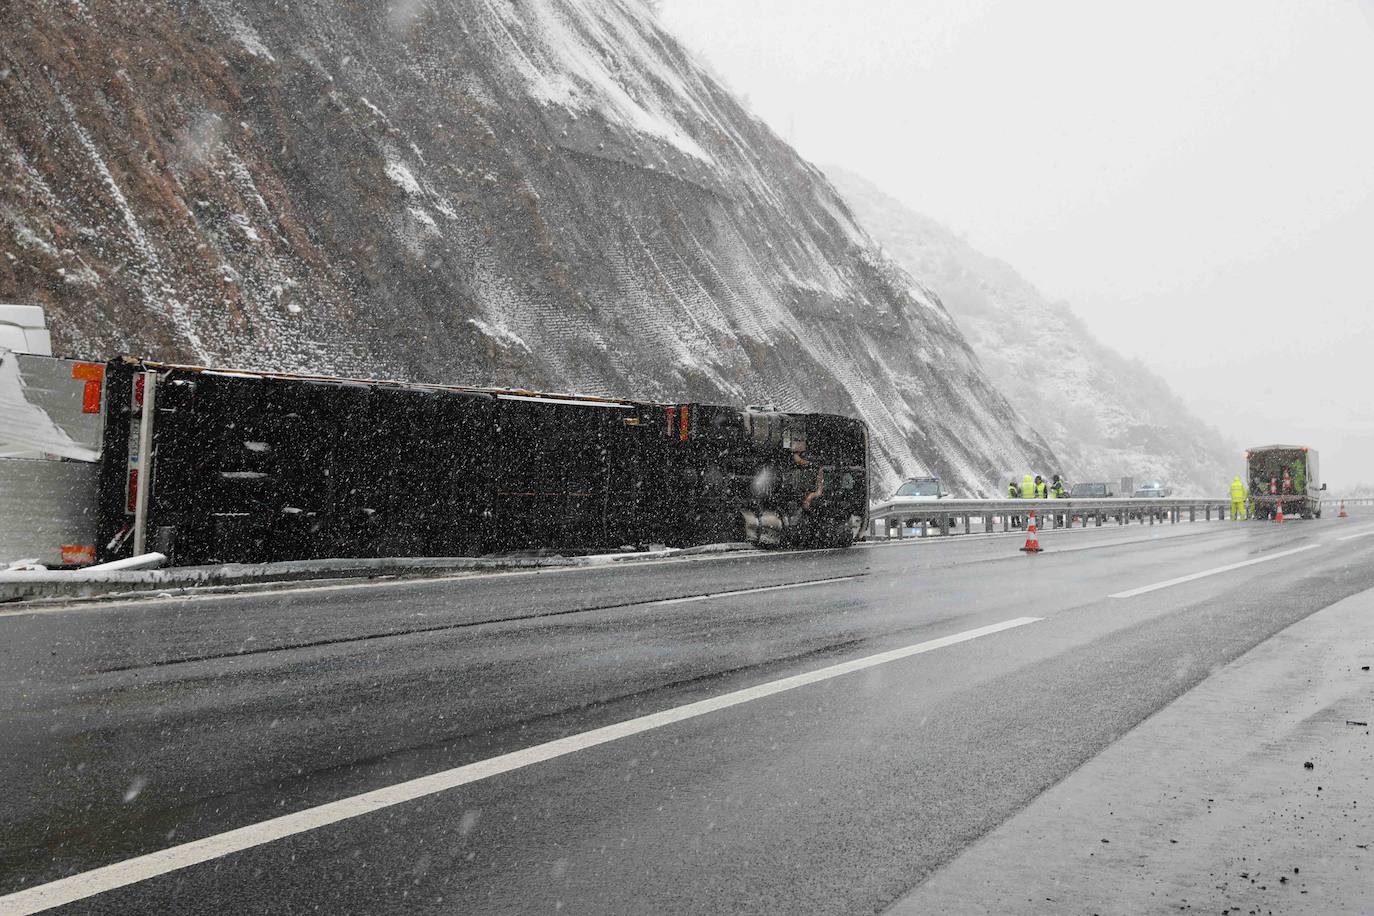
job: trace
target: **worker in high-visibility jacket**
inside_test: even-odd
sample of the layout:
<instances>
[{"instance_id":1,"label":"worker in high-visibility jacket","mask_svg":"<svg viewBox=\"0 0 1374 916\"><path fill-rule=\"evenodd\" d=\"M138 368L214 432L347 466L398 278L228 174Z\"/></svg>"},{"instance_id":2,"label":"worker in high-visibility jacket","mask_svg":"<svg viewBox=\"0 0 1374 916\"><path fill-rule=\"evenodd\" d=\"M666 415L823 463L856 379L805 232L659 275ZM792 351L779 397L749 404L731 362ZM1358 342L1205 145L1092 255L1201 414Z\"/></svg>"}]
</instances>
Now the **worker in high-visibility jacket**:
<instances>
[{"instance_id":1,"label":"worker in high-visibility jacket","mask_svg":"<svg viewBox=\"0 0 1374 916\"><path fill-rule=\"evenodd\" d=\"M1016 481L1013 479L1009 481L1007 494L1009 499L1016 499L1020 498L1020 490ZM1021 518L1017 515L1012 515L1009 520L1012 528L1017 529L1021 528Z\"/></svg>"},{"instance_id":2,"label":"worker in high-visibility jacket","mask_svg":"<svg viewBox=\"0 0 1374 916\"><path fill-rule=\"evenodd\" d=\"M1042 475L1036 475L1033 482L1035 487L1036 499L1044 499L1048 498L1048 490L1047 485Z\"/></svg>"},{"instance_id":3,"label":"worker in high-visibility jacket","mask_svg":"<svg viewBox=\"0 0 1374 916\"><path fill-rule=\"evenodd\" d=\"M1241 477L1237 475L1233 480L1230 491L1231 499L1231 510L1233 521L1245 518L1246 514L1246 503L1247 491Z\"/></svg>"},{"instance_id":4,"label":"worker in high-visibility jacket","mask_svg":"<svg viewBox=\"0 0 1374 916\"><path fill-rule=\"evenodd\" d=\"M1054 474L1052 483L1049 485L1048 494L1049 498L1054 499L1065 499L1069 497L1069 491L1065 482L1060 474ZM1066 514L1056 513L1055 518L1055 523L1056 527L1063 527L1068 524L1069 520Z\"/></svg>"},{"instance_id":5,"label":"worker in high-visibility jacket","mask_svg":"<svg viewBox=\"0 0 1374 916\"><path fill-rule=\"evenodd\" d=\"M1032 475L1028 473L1024 475L1020 484L1020 499L1034 499L1036 496L1036 489ZM1022 522L1028 526L1029 522L1029 515L1022 518ZM1028 511L1034 511L1033 509Z\"/></svg>"}]
</instances>

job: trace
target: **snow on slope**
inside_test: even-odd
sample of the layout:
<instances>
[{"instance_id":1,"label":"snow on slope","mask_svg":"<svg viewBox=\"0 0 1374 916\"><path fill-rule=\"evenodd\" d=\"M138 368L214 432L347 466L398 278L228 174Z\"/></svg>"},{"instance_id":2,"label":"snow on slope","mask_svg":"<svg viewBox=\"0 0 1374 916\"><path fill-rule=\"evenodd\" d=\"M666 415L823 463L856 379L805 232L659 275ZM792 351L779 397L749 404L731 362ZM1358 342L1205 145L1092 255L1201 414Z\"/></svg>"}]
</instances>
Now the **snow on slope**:
<instances>
[{"instance_id":1,"label":"snow on slope","mask_svg":"<svg viewBox=\"0 0 1374 916\"><path fill-rule=\"evenodd\" d=\"M826 173L849 202L861 222L897 262L935 288L982 361L992 379L1017 410L1047 438L1070 480L1119 481L1122 476L1170 481L1178 495L1221 495L1242 463L1241 452L1193 415L1167 384L1138 362L1129 361L1096 340L1066 305L1048 302L1007 264L979 253L944 227L900 203L869 182L838 167L826 167Z\"/></svg>"},{"instance_id":2,"label":"snow on slope","mask_svg":"<svg viewBox=\"0 0 1374 916\"><path fill-rule=\"evenodd\" d=\"M678 400L757 403L858 415L870 424L878 490L905 474L936 471L965 492L990 491L1008 471L1050 466L1046 444L997 392L939 301L881 255L822 175L748 114L663 31L639 0L396 0L391 4L217 0L90 6L34 0L10 0L0 16L0 298L48 306L58 346L74 354L130 351L183 360Z\"/></svg>"}]
</instances>

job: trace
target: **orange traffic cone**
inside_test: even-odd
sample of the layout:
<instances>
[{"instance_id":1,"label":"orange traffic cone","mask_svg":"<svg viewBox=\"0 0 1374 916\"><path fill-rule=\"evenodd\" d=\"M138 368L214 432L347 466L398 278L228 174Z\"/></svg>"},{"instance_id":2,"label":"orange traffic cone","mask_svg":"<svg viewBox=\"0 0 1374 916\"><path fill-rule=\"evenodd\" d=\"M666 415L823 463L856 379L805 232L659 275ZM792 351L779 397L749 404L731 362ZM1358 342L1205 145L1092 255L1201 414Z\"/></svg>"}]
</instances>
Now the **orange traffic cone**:
<instances>
[{"instance_id":1,"label":"orange traffic cone","mask_svg":"<svg viewBox=\"0 0 1374 916\"><path fill-rule=\"evenodd\" d=\"M1341 500L1339 508L1338 518L1348 518L1348 515L1345 509L1343 500Z\"/></svg>"},{"instance_id":2,"label":"orange traffic cone","mask_svg":"<svg viewBox=\"0 0 1374 916\"><path fill-rule=\"evenodd\" d=\"M1033 509L1029 512L1028 529L1028 536L1024 546L1020 548L1023 552L1032 553L1042 552L1042 548L1039 544L1037 536L1037 527L1035 519L1035 513Z\"/></svg>"},{"instance_id":3,"label":"orange traffic cone","mask_svg":"<svg viewBox=\"0 0 1374 916\"><path fill-rule=\"evenodd\" d=\"M1277 510L1274 519L1274 523L1281 523L1284 521L1284 517L1281 499L1277 499L1276 502Z\"/></svg>"}]
</instances>

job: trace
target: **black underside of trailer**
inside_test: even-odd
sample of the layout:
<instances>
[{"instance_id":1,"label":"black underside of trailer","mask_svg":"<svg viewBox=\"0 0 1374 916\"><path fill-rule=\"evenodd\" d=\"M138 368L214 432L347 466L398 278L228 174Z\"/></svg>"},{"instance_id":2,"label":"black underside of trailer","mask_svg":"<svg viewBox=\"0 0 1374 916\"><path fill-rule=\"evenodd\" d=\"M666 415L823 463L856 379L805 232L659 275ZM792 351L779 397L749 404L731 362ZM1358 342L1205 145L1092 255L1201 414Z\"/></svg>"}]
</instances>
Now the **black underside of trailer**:
<instances>
[{"instance_id":1,"label":"black underside of trailer","mask_svg":"<svg viewBox=\"0 0 1374 916\"><path fill-rule=\"evenodd\" d=\"M764 542L788 546L851 543L866 506L866 435L862 422L827 415L767 414L760 420L741 408L524 397L474 390L250 373L225 373L163 365L157 371L152 472L147 503L147 545L180 565L340 557L460 556L528 549L591 551L657 543L682 546L746 538L765 520L776 529ZM137 376L152 366L127 358L109 363L98 546L102 560L130 555L136 482L128 463L141 407Z\"/></svg>"}]
</instances>

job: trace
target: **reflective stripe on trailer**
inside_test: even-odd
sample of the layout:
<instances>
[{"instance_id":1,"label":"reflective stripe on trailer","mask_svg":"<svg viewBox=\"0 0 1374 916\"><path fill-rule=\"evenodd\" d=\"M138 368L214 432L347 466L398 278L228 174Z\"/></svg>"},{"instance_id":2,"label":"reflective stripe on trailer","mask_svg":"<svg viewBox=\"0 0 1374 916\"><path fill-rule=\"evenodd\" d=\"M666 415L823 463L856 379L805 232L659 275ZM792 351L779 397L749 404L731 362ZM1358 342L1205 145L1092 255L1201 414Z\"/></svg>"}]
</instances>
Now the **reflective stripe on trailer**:
<instances>
[{"instance_id":1,"label":"reflective stripe on trailer","mask_svg":"<svg viewBox=\"0 0 1374 916\"><path fill-rule=\"evenodd\" d=\"M666 421L666 433L668 438L685 442L689 440L690 432L689 405L678 405L665 407Z\"/></svg>"},{"instance_id":2,"label":"reflective stripe on trailer","mask_svg":"<svg viewBox=\"0 0 1374 916\"><path fill-rule=\"evenodd\" d=\"M74 545L64 544L59 548L62 565L72 566L91 565L95 563L95 545Z\"/></svg>"},{"instance_id":3,"label":"reflective stripe on trailer","mask_svg":"<svg viewBox=\"0 0 1374 916\"><path fill-rule=\"evenodd\" d=\"M82 413L95 414L100 413L101 403L102 383L104 378L105 368L103 364L93 363L76 363L72 368L72 378L84 382L82 404Z\"/></svg>"},{"instance_id":4,"label":"reflective stripe on trailer","mask_svg":"<svg viewBox=\"0 0 1374 916\"><path fill-rule=\"evenodd\" d=\"M141 413L144 397L144 376L142 372L134 372L131 381L131 401L132 407L129 418L126 471L126 500L125 515L136 515L137 500L138 467L140 463Z\"/></svg>"}]
</instances>

